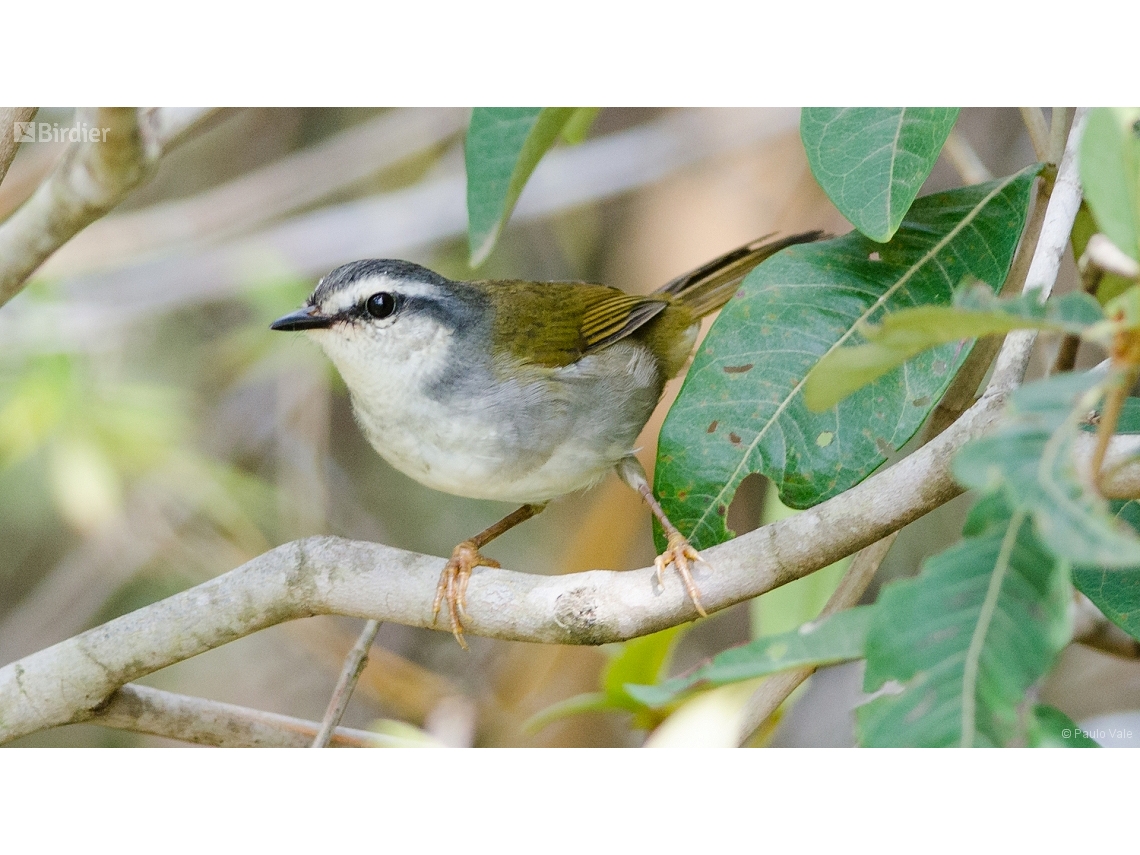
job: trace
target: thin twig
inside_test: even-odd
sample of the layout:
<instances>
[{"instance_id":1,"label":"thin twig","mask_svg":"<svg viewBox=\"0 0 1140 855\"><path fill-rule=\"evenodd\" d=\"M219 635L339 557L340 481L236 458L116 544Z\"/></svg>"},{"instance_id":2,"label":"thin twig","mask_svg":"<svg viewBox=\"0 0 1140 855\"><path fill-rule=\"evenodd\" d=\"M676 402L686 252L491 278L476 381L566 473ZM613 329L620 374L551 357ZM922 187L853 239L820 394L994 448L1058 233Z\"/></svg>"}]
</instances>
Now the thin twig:
<instances>
[{"instance_id":1,"label":"thin twig","mask_svg":"<svg viewBox=\"0 0 1140 855\"><path fill-rule=\"evenodd\" d=\"M1094 253L1089 250L1098 243L1096 239L1104 236L1095 234L1089 241L1085 252L1077 263L1081 278L1082 291L1094 296L1104 276L1104 269L1095 262ZM1067 334L1063 337L1049 374L1055 374L1070 371L1074 368L1081 340L1079 335Z\"/></svg>"},{"instance_id":2,"label":"thin twig","mask_svg":"<svg viewBox=\"0 0 1140 855\"><path fill-rule=\"evenodd\" d=\"M1071 108L1059 107L1054 107L1051 111L1048 146L1046 156L1047 163L1058 164L1063 155L1073 112Z\"/></svg>"},{"instance_id":3,"label":"thin twig","mask_svg":"<svg viewBox=\"0 0 1140 855\"><path fill-rule=\"evenodd\" d=\"M323 718L320 730L312 743L311 748L326 748L334 732L339 725L360 675L367 664L369 651L382 623L376 620L369 620L365 624L358 639L346 658L337 684Z\"/></svg>"},{"instance_id":4,"label":"thin twig","mask_svg":"<svg viewBox=\"0 0 1140 855\"><path fill-rule=\"evenodd\" d=\"M309 745L320 728L316 722L204 699L181 695L135 684L122 686L88 721L103 726L218 747L303 747ZM393 744L393 740L380 734L346 728L337 728L329 743L332 747L385 747Z\"/></svg>"},{"instance_id":5,"label":"thin twig","mask_svg":"<svg viewBox=\"0 0 1140 855\"><path fill-rule=\"evenodd\" d=\"M919 442L920 447L939 434L960 417L977 399L980 385L1001 347L1003 338L998 336L990 336L977 341L949 387L928 419ZM1005 281L1000 289L1001 293L1020 293L1024 288L1027 276L1040 239L1053 184L1053 178L1043 178L1039 182L1016 253Z\"/></svg>"},{"instance_id":6,"label":"thin twig","mask_svg":"<svg viewBox=\"0 0 1140 855\"><path fill-rule=\"evenodd\" d=\"M33 107L15 107L13 108L0 108L0 183L4 179L19 147L19 141L15 133L16 123L31 121L39 108Z\"/></svg>"},{"instance_id":7,"label":"thin twig","mask_svg":"<svg viewBox=\"0 0 1140 855\"><path fill-rule=\"evenodd\" d=\"M815 672L815 667L804 667L780 673L764 681L749 699L744 710L737 744L746 745L797 687ZM857 605L897 537L899 532L894 532L879 541L866 547L856 554L844 576L818 616L820 620L841 610Z\"/></svg>"},{"instance_id":8,"label":"thin twig","mask_svg":"<svg viewBox=\"0 0 1140 855\"><path fill-rule=\"evenodd\" d=\"M1140 278L1140 264L1117 247L1113 241L1103 234L1098 233L1090 237L1080 263L1082 270L1088 266L1092 266L1106 273L1110 273L1128 279L1135 279Z\"/></svg>"},{"instance_id":9,"label":"thin twig","mask_svg":"<svg viewBox=\"0 0 1140 855\"><path fill-rule=\"evenodd\" d=\"M1020 112L1028 132L1037 159L1043 162L1047 161L1049 148L1049 129L1042 110L1038 107L1020 107Z\"/></svg>"},{"instance_id":10,"label":"thin twig","mask_svg":"<svg viewBox=\"0 0 1140 855\"><path fill-rule=\"evenodd\" d=\"M1065 149L1045 214L1041 235L1027 273L1022 293L1036 292L1040 303L1047 299L1056 281L1062 257L1066 248L1081 201L1081 188L1079 176L1078 153L1087 113L1087 108L1078 108L1075 113ZM1007 336L997 359L987 392L997 392L1014 388L1022 383L1038 333L1034 330L1019 330Z\"/></svg>"},{"instance_id":11,"label":"thin twig","mask_svg":"<svg viewBox=\"0 0 1140 855\"><path fill-rule=\"evenodd\" d=\"M966 184L974 184L986 182L993 179L993 175L980 158L973 147L955 127L948 136L943 148L943 152Z\"/></svg>"}]
</instances>

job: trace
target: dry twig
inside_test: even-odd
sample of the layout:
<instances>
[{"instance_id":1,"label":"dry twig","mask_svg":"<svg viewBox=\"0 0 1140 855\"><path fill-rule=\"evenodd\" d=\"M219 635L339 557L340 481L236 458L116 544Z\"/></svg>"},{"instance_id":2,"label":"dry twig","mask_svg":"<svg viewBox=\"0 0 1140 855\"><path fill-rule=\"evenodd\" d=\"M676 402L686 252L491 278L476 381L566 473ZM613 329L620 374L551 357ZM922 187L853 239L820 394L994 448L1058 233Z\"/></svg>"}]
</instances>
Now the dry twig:
<instances>
[{"instance_id":1,"label":"dry twig","mask_svg":"<svg viewBox=\"0 0 1140 855\"><path fill-rule=\"evenodd\" d=\"M381 625L380 621L368 620L365 625L357 641L347 656L339 678L322 721L321 728L310 746L316 748L327 747L346 710L354 688L368 660L368 652L374 641Z\"/></svg>"}]
</instances>

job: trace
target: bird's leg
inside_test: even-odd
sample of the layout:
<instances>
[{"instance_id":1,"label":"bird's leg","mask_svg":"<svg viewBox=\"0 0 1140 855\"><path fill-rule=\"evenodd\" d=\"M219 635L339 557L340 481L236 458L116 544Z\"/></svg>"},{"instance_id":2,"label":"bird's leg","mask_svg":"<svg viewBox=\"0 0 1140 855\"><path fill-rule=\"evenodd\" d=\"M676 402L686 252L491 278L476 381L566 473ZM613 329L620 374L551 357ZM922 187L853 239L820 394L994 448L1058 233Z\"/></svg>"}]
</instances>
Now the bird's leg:
<instances>
[{"instance_id":1,"label":"bird's leg","mask_svg":"<svg viewBox=\"0 0 1140 855\"><path fill-rule=\"evenodd\" d=\"M446 599L452 632L461 647L467 649L463 634L461 615L466 612L465 598L468 581L475 566L501 567L499 563L480 554L479 549L510 529L536 515L547 506L543 503L524 505L485 530L456 546L441 575L432 608L434 626L443 603Z\"/></svg>"},{"instance_id":2,"label":"bird's leg","mask_svg":"<svg viewBox=\"0 0 1140 855\"><path fill-rule=\"evenodd\" d=\"M690 572L690 562L707 563L671 522L653 495L644 470L639 461L633 455L628 455L616 464L616 471L621 479L639 493L661 525L666 535L668 544L666 550L655 559L658 582L663 586L664 570L669 563L673 564L689 596L701 617L707 617L699 592Z\"/></svg>"}]
</instances>

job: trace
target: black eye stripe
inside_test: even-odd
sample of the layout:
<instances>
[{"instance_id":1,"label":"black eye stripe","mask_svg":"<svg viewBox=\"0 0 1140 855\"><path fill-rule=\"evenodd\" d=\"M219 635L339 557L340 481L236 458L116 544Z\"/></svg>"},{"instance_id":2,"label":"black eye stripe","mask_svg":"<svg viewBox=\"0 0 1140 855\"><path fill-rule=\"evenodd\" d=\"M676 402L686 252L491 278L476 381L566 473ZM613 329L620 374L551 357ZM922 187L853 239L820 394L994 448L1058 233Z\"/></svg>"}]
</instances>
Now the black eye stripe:
<instances>
[{"instance_id":1,"label":"black eye stripe","mask_svg":"<svg viewBox=\"0 0 1140 855\"><path fill-rule=\"evenodd\" d=\"M364 305L365 312L373 318L378 319L383 319L389 317L396 311L397 305L397 299L391 292L378 292L368 297Z\"/></svg>"}]
</instances>

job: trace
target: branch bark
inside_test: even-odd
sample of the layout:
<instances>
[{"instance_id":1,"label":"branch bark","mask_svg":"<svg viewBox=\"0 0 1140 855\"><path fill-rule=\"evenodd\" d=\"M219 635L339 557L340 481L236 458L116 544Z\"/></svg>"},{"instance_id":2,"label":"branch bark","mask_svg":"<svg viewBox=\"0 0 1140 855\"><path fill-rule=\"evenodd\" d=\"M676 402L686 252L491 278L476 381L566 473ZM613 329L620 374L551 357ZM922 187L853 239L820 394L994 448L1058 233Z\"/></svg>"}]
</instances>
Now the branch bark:
<instances>
[{"instance_id":1,"label":"branch bark","mask_svg":"<svg viewBox=\"0 0 1140 855\"><path fill-rule=\"evenodd\" d=\"M191 128L208 111L139 111L132 108L98 108L95 112L79 111L87 127L96 131L93 140L73 144L65 153L59 165L25 204L0 226L0 307L20 291L33 272L64 243L86 226L106 213L146 178L165 151L184 138Z\"/></svg>"},{"instance_id":2,"label":"branch bark","mask_svg":"<svg viewBox=\"0 0 1140 855\"><path fill-rule=\"evenodd\" d=\"M0 108L0 182L2 182L17 152L19 145L15 132L15 123L30 121L35 115L38 108L32 107L16 107L12 108Z\"/></svg>"},{"instance_id":3,"label":"branch bark","mask_svg":"<svg viewBox=\"0 0 1140 855\"><path fill-rule=\"evenodd\" d=\"M181 695L139 685L126 685L114 693L105 705L87 720L94 724L217 747L304 747L312 742L320 726L314 722L225 703ZM328 740L329 747L385 747L392 744L391 739L373 732L337 727Z\"/></svg>"},{"instance_id":4,"label":"branch bark","mask_svg":"<svg viewBox=\"0 0 1140 855\"><path fill-rule=\"evenodd\" d=\"M425 627L432 626L431 597L444 559L341 538L317 537L285 544L220 577L67 640L0 669L0 743L40 729L88 719L117 688L144 675L279 622L319 614L340 614ZM998 416L1007 395L993 392L985 394L954 426L919 451L853 489L814 508L707 551L714 570L700 580L708 610L718 610L786 584L886 536L962 492L949 473L950 458L964 442L985 432ZM472 634L545 643L600 644L650 633L696 617L679 581L669 573L663 590L656 587L654 567L622 572L596 570L554 577L481 567L473 575L468 593L468 629ZM1140 487L1140 466L1118 471L1116 478Z\"/></svg>"}]
</instances>

